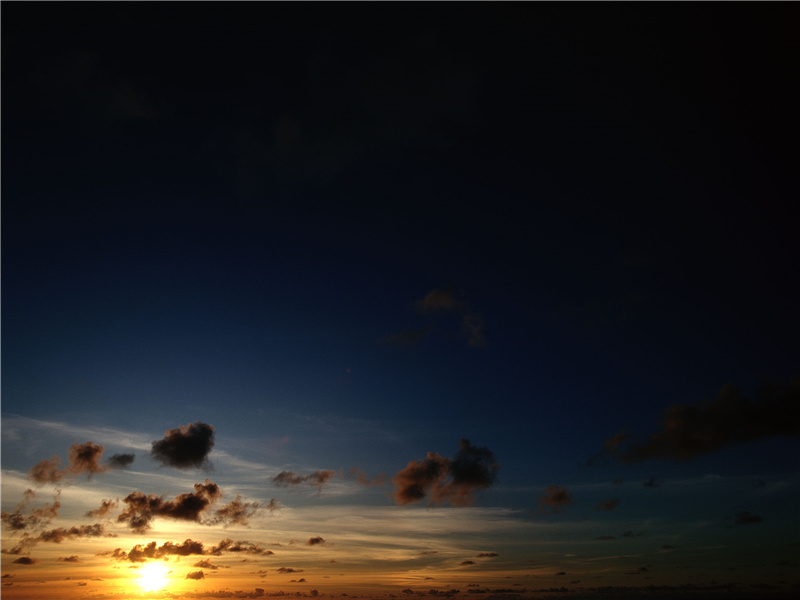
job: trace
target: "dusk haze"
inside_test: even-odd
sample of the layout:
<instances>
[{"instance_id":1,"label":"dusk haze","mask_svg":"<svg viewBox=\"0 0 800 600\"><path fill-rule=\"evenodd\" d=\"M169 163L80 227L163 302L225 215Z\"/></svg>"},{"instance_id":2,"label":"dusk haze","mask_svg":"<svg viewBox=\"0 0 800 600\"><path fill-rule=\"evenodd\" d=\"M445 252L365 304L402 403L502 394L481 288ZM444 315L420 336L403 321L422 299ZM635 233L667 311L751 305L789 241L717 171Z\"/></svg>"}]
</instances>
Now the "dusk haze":
<instances>
[{"instance_id":1,"label":"dusk haze","mask_svg":"<svg viewBox=\"0 0 800 600\"><path fill-rule=\"evenodd\" d=\"M263 598L354 600L784 600L800 598L800 112L799 3L279 2L2 2L2 338L0 578L2 600L103 600Z\"/></svg>"}]
</instances>

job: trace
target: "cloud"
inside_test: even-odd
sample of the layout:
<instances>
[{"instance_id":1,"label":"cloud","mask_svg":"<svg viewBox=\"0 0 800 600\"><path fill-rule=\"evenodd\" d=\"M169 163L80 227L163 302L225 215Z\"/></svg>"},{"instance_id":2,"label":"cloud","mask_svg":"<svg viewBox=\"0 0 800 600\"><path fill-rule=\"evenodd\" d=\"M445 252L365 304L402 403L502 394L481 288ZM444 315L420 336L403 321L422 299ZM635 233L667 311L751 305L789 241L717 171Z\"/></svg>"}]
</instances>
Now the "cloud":
<instances>
[{"instance_id":1,"label":"cloud","mask_svg":"<svg viewBox=\"0 0 800 600\"><path fill-rule=\"evenodd\" d=\"M164 465L184 469L192 467L201 468L210 468L211 465L207 457L214 445L214 427L199 421L165 431L165 438L152 442L151 456Z\"/></svg>"},{"instance_id":2,"label":"cloud","mask_svg":"<svg viewBox=\"0 0 800 600\"><path fill-rule=\"evenodd\" d=\"M54 456L50 459L42 460L29 470L28 475L30 479L39 484L60 482L64 477L65 471L61 470L61 460L58 456Z\"/></svg>"},{"instance_id":3,"label":"cloud","mask_svg":"<svg viewBox=\"0 0 800 600\"><path fill-rule=\"evenodd\" d=\"M135 454L113 454L108 460L107 464L109 469L123 469L127 468L134 462L135 458Z\"/></svg>"},{"instance_id":4,"label":"cloud","mask_svg":"<svg viewBox=\"0 0 800 600\"><path fill-rule=\"evenodd\" d=\"M234 500L216 510L215 515L214 523L235 524L245 526L248 524L248 519L255 513L259 506L258 502L244 502L238 493Z\"/></svg>"},{"instance_id":5,"label":"cloud","mask_svg":"<svg viewBox=\"0 0 800 600\"><path fill-rule=\"evenodd\" d=\"M330 479L335 476L335 472L331 470L319 470L306 475L299 475L291 471L283 471L274 477L271 481L280 487L294 487L301 484L308 484L316 487L321 491L322 486Z\"/></svg>"},{"instance_id":6,"label":"cloud","mask_svg":"<svg viewBox=\"0 0 800 600\"><path fill-rule=\"evenodd\" d=\"M33 565L38 563L37 559L25 556L24 556L12 561L12 564Z\"/></svg>"},{"instance_id":7,"label":"cloud","mask_svg":"<svg viewBox=\"0 0 800 600\"><path fill-rule=\"evenodd\" d=\"M75 444L70 447L68 455L69 461L68 471L73 474L87 473L90 478L94 474L102 473L107 469L100 462L105 448L101 445L89 441L82 444Z\"/></svg>"},{"instance_id":8,"label":"cloud","mask_svg":"<svg viewBox=\"0 0 800 600\"><path fill-rule=\"evenodd\" d=\"M281 567L277 569L277 572L282 573L294 573L303 572L303 569L297 569L289 567Z\"/></svg>"},{"instance_id":9,"label":"cloud","mask_svg":"<svg viewBox=\"0 0 800 600\"><path fill-rule=\"evenodd\" d=\"M218 555L224 552L229 552L250 554L259 555L270 555L275 554L270 550L266 549L261 546L245 541L233 541L230 537L222 540L219 544L215 546L208 551L208 555Z\"/></svg>"},{"instance_id":10,"label":"cloud","mask_svg":"<svg viewBox=\"0 0 800 600\"><path fill-rule=\"evenodd\" d=\"M270 512L273 512L282 508L282 506L279 501L275 498L271 498L270 501L265 508Z\"/></svg>"},{"instance_id":11,"label":"cloud","mask_svg":"<svg viewBox=\"0 0 800 600\"><path fill-rule=\"evenodd\" d=\"M415 311L421 314L439 319L446 315L451 314L459 318L461 329L461 336L466 338L468 345L475 347L485 346L486 341L484 335L485 323L482 315L472 310L469 303L458 297L450 290L442 288L429 291L425 296L414 303ZM398 346L409 346L417 344L429 335L434 328L429 324L423 327L408 329L399 334L384 337L381 341Z\"/></svg>"},{"instance_id":12,"label":"cloud","mask_svg":"<svg viewBox=\"0 0 800 600\"><path fill-rule=\"evenodd\" d=\"M800 435L800 377L786 386L774 385L761 386L756 392L753 400L746 399L731 385L724 386L713 401L696 404L675 404L668 407L662 415L662 427L660 432L649 435L644 442L636 443L622 432L606 441L606 450L621 462L632 463L653 459L687 460L710 453L731 445L745 443L767 437ZM624 442L629 442L626 448L621 448Z\"/></svg>"},{"instance_id":13,"label":"cloud","mask_svg":"<svg viewBox=\"0 0 800 600\"><path fill-rule=\"evenodd\" d=\"M213 564L209 561L204 559L199 561L192 566L202 568L213 570L216 570L220 568L218 566Z\"/></svg>"},{"instance_id":14,"label":"cloud","mask_svg":"<svg viewBox=\"0 0 800 600\"><path fill-rule=\"evenodd\" d=\"M159 546L154 540L145 545L137 544L128 552L123 551L120 547L111 552L100 553L103 555L110 555L119 560L127 560L131 562L143 562L153 559L159 559L173 555L181 556L198 555L206 554L204 546L201 542L194 541L190 539L186 539L182 544L178 544L168 541Z\"/></svg>"},{"instance_id":15,"label":"cloud","mask_svg":"<svg viewBox=\"0 0 800 600\"><path fill-rule=\"evenodd\" d=\"M397 503L403 505L418 501L430 495L432 503L439 504L447 501L454 506L467 506L473 504L475 491L490 487L495 481L499 467L492 452L488 448L471 446L469 439L460 439L460 449L454 458L450 459L431 452L422 461L410 461L406 467L396 474L392 480L395 486L394 497Z\"/></svg>"},{"instance_id":16,"label":"cloud","mask_svg":"<svg viewBox=\"0 0 800 600\"><path fill-rule=\"evenodd\" d=\"M477 564L472 560L464 560L459 563L459 566L467 566Z\"/></svg>"},{"instance_id":17,"label":"cloud","mask_svg":"<svg viewBox=\"0 0 800 600\"><path fill-rule=\"evenodd\" d=\"M39 527L44 527L51 521L58 516L58 512L62 504L57 500L52 503L46 503L43 507L31 509L27 514L23 514L28 504L36 495L33 490L27 489L23 496L23 500L19 503L14 511L10 513L6 511L0 512L0 522L5 523L14 531L19 531Z\"/></svg>"},{"instance_id":18,"label":"cloud","mask_svg":"<svg viewBox=\"0 0 800 600\"><path fill-rule=\"evenodd\" d=\"M564 512L564 507L572 504L573 502L570 492L565 487L554 485L550 485L545 490L545 494L537 500L540 512L546 513L551 512Z\"/></svg>"},{"instance_id":19,"label":"cloud","mask_svg":"<svg viewBox=\"0 0 800 600\"><path fill-rule=\"evenodd\" d=\"M488 558L497 557L499 553L491 552L483 552L476 555L476 558Z\"/></svg>"},{"instance_id":20,"label":"cloud","mask_svg":"<svg viewBox=\"0 0 800 600\"><path fill-rule=\"evenodd\" d=\"M370 479L362 470L357 467L353 467L346 476L349 478L355 477L358 482L359 483L366 486L374 486L385 485L388 480L388 475L381 473Z\"/></svg>"},{"instance_id":21,"label":"cloud","mask_svg":"<svg viewBox=\"0 0 800 600\"><path fill-rule=\"evenodd\" d=\"M73 555L65 557L60 557L56 560L59 562L64 562L77 563L81 562L78 556L76 555Z\"/></svg>"},{"instance_id":22,"label":"cloud","mask_svg":"<svg viewBox=\"0 0 800 600\"><path fill-rule=\"evenodd\" d=\"M106 515L117 508L119 503L118 499L113 500L109 500L103 499L100 506L96 509L91 510L86 512L85 515L87 517L94 518L98 518L102 517Z\"/></svg>"},{"instance_id":23,"label":"cloud","mask_svg":"<svg viewBox=\"0 0 800 600\"><path fill-rule=\"evenodd\" d=\"M615 509L619 504L619 499L615 498L611 498L609 499L600 501L594 508L595 511L610 511Z\"/></svg>"},{"instance_id":24,"label":"cloud","mask_svg":"<svg viewBox=\"0 0 800 600\"><path fill-rule=\"evenodd\" d=\"M142 492L134 491L122 500L127 506L117 518L117 522L126 522L132 530L140 533L149 529L151 520L157 516L161 516L181 520L200 522L200 515L223 495L218 485L206 479L204 483L194 483L194 492L180 494L173 500L166 500L153 494L147 495Z\"/></svg>"},{"instance_id":25,"label":"cloud","mask_svg":"<svg viewBox=\"0 0 800 600\"><path fill-rule=\"evenodd\" d=\"M309 539L306 543L306 545L310 545L311 546L315 545L324 544L325 542L324 538L317 536L318 537L313 537Z\"/></svg>"},{"instance_id":26,"label":"cloud","mask_svg":"<svg viewBox=\"0 0 800 600\"><path fill-rule=\"evenodd\" d=\"M763 522L763 518L757 515L752 514L748 511L744 511L736 514L733 518L727 517L725 520L733 526L745 525L749 525Z\"/></svg>"},{"instance_id":27,"label":"cloud","mask_svg":"<svg viewBox=\"0 0 800 600\"><path fill-rule=\"evenodd\" d=\"M190 579L197 580L204 579L205 575L203 571L201 569L200 571L192 572L187 573L186 578L186 579Z\"/></svg>"}]
</instances>

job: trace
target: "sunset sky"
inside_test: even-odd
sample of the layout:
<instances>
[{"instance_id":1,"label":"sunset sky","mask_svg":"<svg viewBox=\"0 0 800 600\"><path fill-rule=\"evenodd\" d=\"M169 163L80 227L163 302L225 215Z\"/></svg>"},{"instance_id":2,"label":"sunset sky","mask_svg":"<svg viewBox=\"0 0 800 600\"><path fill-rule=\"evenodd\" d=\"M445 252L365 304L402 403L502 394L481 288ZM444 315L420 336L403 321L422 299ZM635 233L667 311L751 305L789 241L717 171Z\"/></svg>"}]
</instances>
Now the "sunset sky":
<instances>
[{"instance_id":1,"label":"sunset sky","mask_svg":"<svg viewBox=\"0 0 800 600\"><path fill-rule=\"evenodd\" d=\"M2 596L4 600L270 597L395 599L794 598L800 593L800 303L796 163L800 11L797 4L331 3L2 3Z\"/></svg>"}]
</instances>

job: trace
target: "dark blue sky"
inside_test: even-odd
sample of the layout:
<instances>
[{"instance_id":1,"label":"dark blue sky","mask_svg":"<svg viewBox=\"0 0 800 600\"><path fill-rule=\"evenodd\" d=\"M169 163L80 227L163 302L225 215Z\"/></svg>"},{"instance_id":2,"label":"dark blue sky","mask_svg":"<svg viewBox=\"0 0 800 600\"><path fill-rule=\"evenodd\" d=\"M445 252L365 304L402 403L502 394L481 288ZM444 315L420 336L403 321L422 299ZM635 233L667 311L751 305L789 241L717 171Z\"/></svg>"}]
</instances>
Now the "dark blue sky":
<instances>
[{"instance_id":1,"label":"dark blue sky","mask_svg":"<svg viewBox=\"0 0 800 600\"><path fill-rule=\"evenodd\" d=\"M756 388L769 383L785 391L798 374L800 347L796 197L797 8L791 5L621 5L457 4L425 5L141 4L43 5L3 3L2 406L4 420L22 418L159 435L194 420L212 424L228 450L255 461L277 443L283 464L393 474L429 451L452 457L462 437L491 450L501 466L499 481L478 500L486 505L534 509L544 487L715 475L790 478L797 491L798 394L765 401ZM626 465L624 453L586 464L621 429L640 437L661 432L661 413L671 405L696 405L677 430L717 441L688 460L675 460L687 437L664 454ZM748 400L761 429L749 430L734 403L702 408L730 383ZM3 468L25 472L33 464L15 441L3 442Z\"/></svg>"}]
</instances>

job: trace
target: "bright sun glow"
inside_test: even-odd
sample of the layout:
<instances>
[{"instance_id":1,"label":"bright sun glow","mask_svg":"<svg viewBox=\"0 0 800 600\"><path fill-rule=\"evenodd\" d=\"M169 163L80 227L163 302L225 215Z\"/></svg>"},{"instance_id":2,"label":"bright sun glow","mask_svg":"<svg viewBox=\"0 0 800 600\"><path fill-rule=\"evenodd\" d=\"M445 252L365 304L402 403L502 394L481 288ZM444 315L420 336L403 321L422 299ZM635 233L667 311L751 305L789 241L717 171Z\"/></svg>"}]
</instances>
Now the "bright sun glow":
<instances>
[{"instance_id":1,"label":"bright sun glow","mask_svg":"<svg viewBox=\"0 0 800 600\"><path fill-rule=\"evenodd\" d=\"M143 590L147 592L158 590L166 586L167 582L166 577L168 570L164 565L157 563L148 563L142 567L140 579L137 581Z\"/></svg>"}]
</instances>

